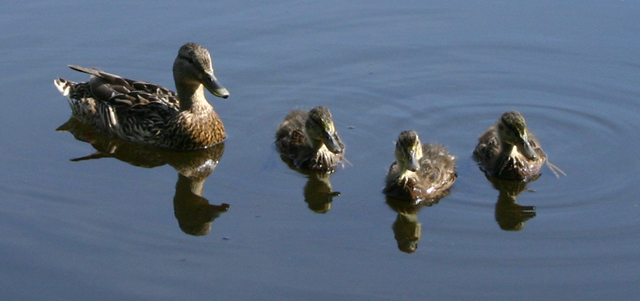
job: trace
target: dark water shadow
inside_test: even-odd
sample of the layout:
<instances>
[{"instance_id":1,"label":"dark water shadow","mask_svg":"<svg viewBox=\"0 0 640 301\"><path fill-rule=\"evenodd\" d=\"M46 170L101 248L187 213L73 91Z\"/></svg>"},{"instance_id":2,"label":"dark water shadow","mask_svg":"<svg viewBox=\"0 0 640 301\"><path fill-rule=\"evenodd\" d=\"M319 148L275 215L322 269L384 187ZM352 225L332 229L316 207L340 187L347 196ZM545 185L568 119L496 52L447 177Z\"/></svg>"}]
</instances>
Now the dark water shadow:
<instances>
[{"instance_id":1,"label":"dark water shadow","mask_svg":"<svg viewBox=\"0 0 640 301\"><path fill-rule=\"evenodd\" d=\"M422 234L422 225L418 219L417 214L424 207L430 207L440 202L440 200L449 195L451 191L447 190L439 194L435 198L426 199L416 203L416 202L393 198L391 197L386 197L386 204L397 213L396 219L392 225L394 236L399 250L408 254L413 253L417 250L419 241L421 240Z\"/></svg>"},{"instance_id":2,"label":"dark water shadow","mask_svg":"<svg viewBox=\"0 0 640 301\"><path fill-rule=\"evenodd\" d=\"M109 137L82 123L75 118L71 118L57 129L57 131L65 131L71 133L77 140L91 144L97 152L89 155L71 160L75 162L105 158L114 158L137 167L150 168L166 165L172 166L178 173L178 177L173 201L174 209L174 214L182 231L187 234L196 236L207 235L211 229L212 222L229 208L228 204L213 205L206 199L202 195L205 180L214 170L222 156L224 151L224 142L203 150L183 152L160 149L132 143Z\"/></svg>"},{"instance_id":3,"label":"dark water shadow","mask_svg":"<svg viewBox=\"0 0 640 301\"><path fill-rule=\"evenodd\" d=\"M485 174L486 178L491 182L493 187L499 191L498 199L495 208L495 219L501 229L507 231L519 231L524 228L526 221L536 217L535 206L524 206L517 203L517 197L524 191L532 191L527 188L528 183L536 181L541 175L540 173L526 181L509 180L496 178Z\"/></svg>"},{"instance_id":4,"label":"dark water shadow","mask_svg":"<svg viewBox=\"0 0 640 301\"><path fill-rule=\"evenodd\" d=\"M334 192L330 180L331 175L333 174L334 170L326 172L303 170L296 167L291 160L283 156L279 157L285 162L289 168L307 177L307 182L303 190L304 200L310 210L316 213L323 214L331 210L332 206L333 198L339 196L341 192Z\"/></svg>"}]
</instances>

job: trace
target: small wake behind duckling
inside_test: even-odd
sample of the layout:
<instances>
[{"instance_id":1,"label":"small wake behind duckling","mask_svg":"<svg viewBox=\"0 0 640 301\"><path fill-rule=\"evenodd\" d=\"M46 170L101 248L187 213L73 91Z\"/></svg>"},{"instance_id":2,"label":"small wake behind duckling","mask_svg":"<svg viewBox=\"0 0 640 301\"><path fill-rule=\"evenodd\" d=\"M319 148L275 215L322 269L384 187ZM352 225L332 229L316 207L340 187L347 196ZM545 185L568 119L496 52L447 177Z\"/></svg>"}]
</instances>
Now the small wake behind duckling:
<instances>
[{"instance_id":1,"label":"small wake behind duckling","mask_svg":"<svg viewBox=\"0 0 640 301\"><path fill-rule=\"evenodd\" d=\"M567 174L561 169L555 165L549 162L548 157L546 163L547 166L558 179L560 178L560 177L559 173L565 176L567 176Z\"/></svg>"}]
</instances>

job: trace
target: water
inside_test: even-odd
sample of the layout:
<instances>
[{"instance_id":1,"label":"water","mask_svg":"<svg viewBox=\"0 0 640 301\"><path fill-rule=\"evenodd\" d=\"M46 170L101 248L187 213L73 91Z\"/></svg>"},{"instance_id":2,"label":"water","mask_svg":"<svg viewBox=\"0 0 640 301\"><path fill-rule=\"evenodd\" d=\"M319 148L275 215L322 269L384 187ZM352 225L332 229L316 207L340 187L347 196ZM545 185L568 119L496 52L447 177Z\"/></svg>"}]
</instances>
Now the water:
<instances>
[{"instance_id":1,"label":"water","mask_svg":"<svg viewBox=\"0 0 640 301\"><path fill-rule=\"evenodd\" d=\"M3 3L0 11L3 108L0 112L2 155L0 227L0 296L5 300L163 299L303 300L496 299L547 300L551 299L626 300L637 299L640 266L638 188L639 81L638 38L640 5L632 1L583 1L579 3L550 1L346 2L215 3L194 1L178 4L149 2L101 4L43 1L32 3ZM97 151L89 144L75 139L72 134L53 131L69 119L69 107L52 85L53 78L86 79L65 65L97 66L111 72L172 87L171 64L181 43L195 41L211 50L218 78L232 93L227 100L208 97L227 126L228 136L220 162L202 184L202 198L186 189L178 175L175 155L165 154L141 167L113 158L70 162ZM350 164L330 177L331 190L341 192L320 210L305 201L305 185L323 185L287 167L273 147L274 131L289 110L324 105L331 109ZM519 193L513 204L505 201L470 158L478 136L506 110L519 109L552 161L568 174L558 179L545 167L542 176ZM404 129L417 129L423 141L444 143L458 159L458 179L449 195L431 206L395 212L380 193L387 168L393 160L393 140ZM192 202L213 209L207 235L187 235L180 226L181 204ZM419 233L418 249L410 254L399 251L393 228L396 219L406 226L405 233ZM504 231L497 220L506 220L523 221L519 231Z\"/></svg>"}]
</instances>

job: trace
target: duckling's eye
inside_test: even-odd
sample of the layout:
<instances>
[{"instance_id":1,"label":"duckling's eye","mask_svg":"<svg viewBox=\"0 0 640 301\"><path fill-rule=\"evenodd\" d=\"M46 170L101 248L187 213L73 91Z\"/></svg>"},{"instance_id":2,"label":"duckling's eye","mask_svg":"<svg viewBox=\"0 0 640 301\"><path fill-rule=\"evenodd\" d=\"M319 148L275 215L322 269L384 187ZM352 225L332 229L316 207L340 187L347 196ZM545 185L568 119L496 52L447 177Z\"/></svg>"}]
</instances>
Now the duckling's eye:
<instances>
[{"instance_id":1,"label":"duckling's eye","mask_svg":"<svg viewBox=\"0 0 640 301\"><path fill-rule=\"evenodd\" d=\"M319 118L314 118L312 119L315 125L319 128L323 130L327 130L329 126L328 127L328 123L326 123L321 117Z\"/></svg>"},{"instance_id":2,"label":"duckling's eye","mask_svg":"<svg viewBox=\"0 0 640 301\"><path fill-rule=\"evenodd\" d=\"M328 132L332 133L335 132L334 128L331 122L329 121L327 122L322 122L323 129Z\"/></svg>"},{"instance_id":3,"label":"duckling's eye","mask_svg":"<svg viewBox=\"0 0 640 301\"><path fill-rule=\"evenodd\" d=\"M410 146L403 141L402 142L398 142L397 144L398 148L402 150L404 153L408 153L409 149L410 151Z\"/></svg>"}]
</instances>

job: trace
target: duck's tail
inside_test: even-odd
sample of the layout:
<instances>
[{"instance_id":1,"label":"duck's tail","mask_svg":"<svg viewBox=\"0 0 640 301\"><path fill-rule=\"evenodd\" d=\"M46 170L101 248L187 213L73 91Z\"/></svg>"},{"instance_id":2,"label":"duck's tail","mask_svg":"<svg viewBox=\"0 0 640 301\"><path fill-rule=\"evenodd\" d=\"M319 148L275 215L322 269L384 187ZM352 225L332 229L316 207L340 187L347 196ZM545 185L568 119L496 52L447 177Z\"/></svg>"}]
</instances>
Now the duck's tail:
<instances>
[{"instance_id":1,"label":"duck's tail","mask_svg":"<svg viewBox=\"0 0 640 301\"><path fill-rule=\"evenodd\" d=\"M54 80L54 84L63 96L68 97L69 97L71 89L75 83L61 78L57 78Z\"/></svg>"},{"instance_id":2,"label":"duck's tail","mask_svg":"<svg viewBox=\"0 0 640 301\"><path fill-rule=\"evenodd\" d=\"M75 65L69 65L67 66L73 70L89 74L90 75L101 77L101 73L105 73L116 77L120 77L119 76L107 73L98 68L92 67L94 68L88 68Z\"/></svg>"},{"instance_id":3,"label":"duck's tail","mask_svg":"<svg viewBox=\"0 0 640 301\"><path fill-rule=\"evenodd\" d=\"M63 96L68 97L78 83L60 78L56 78L53 83ZM93 76L102 77L105 75L109 75L115 77L119 77L108 73L105 73L101 70L97 68L87 68L79 66L73 65L69 65L70 68L77 71L89 74Z\"/></svg>"},{"instance_id":4,"label":"duck's tail","mask_svg":"<svg viewBox=\"0 0 640 301\"><path fill-rule=\"evenodd\" d=\"M74 110L74 105L76 102L72 96L71 97L72 93L76 87L77 83L67 80L61 78L57 78L54 80L54 84L56 87L60 92L67 100L70 107L73 112Z\"/></svg>"}]
</instances>

